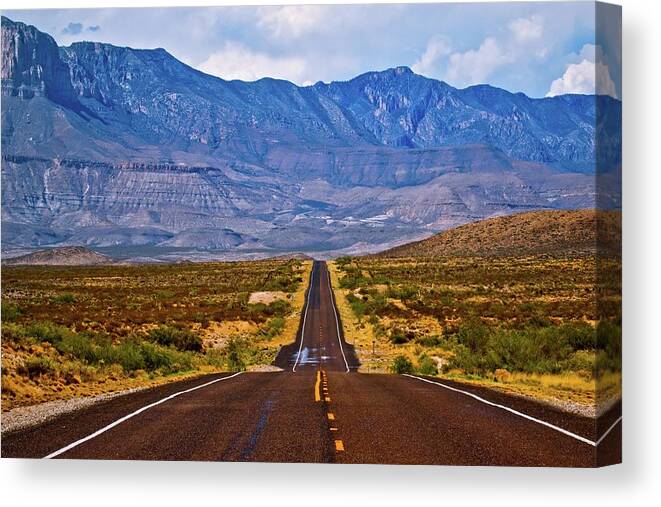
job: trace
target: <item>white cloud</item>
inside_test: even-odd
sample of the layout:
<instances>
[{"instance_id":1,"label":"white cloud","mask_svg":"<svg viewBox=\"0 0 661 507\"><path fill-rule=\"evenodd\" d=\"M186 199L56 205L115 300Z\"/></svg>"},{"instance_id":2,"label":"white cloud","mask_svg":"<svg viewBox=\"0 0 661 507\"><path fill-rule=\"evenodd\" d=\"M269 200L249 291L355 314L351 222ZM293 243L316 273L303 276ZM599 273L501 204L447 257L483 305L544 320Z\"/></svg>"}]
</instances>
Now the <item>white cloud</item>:
<instances>
[{"instance_id":1,"label":"white cloud","mask_svg":"<svg viewBox=\"0 0 661 507\"><path fill-rule=\"evenodd\" d=\"M570 55L570 59L578 59L577 63L569 63L562 77L554 80L551 84L547 97L565 94L590 94L609 95L617 99L616 86L610 74L608 66L603 63L603 53L601 47L586 43L578 54Z\"/></svg>"},{"instance_id":2,"label":"white cloud","mask_svg":"<svg viewBox=\"0 0 661 507\"><path fill-rule=\"evenodd\" d=\"M274 57L264 53L256 52L236 42L227 42L222 49L212 54L202 63L197 68L202 71L228 80L237 79L248 81L253 81L265 77L285 79L298 83L305 81L306 63L302 58L292 57Z\"/></svg>"},{"instance_id":3,"label":"white cloud","mask_svg":"<svg viewBox=\"0 0 661 507\"><path fill-rule=\"evenodd\" d=\"M544 19L537 14L530 17L513 18L507 24L507 30L503 31L497 36L486 36L478 48L452 52L449 39L436 35L430 39L424 52L412 66L414 71L431 77L445 79L455 86L465 86L484 83L498 70L505 65L516 63L521 66L532 59L545 60L549 54L549 48L544 36Z\"/></svg>"},{"instance_id":4,"label":"white cloud","mask_svg":"<svg viewBox=\"0 0 661 507\"><path fill-rule=\"evenodd\" d=\"M529 18L518 18L511 21L508 25L509 30L511 31L516 41L520 43L524 43L540 39L543 34L543 19L539 16L533 16Z\"/></svg>"},{"instance_id":5,"label":"white cloud","mask_svg":"<svg viewBox=\"0 0 661 507\"><path fill-rule=\"evenodd\" d=\"M412 70L417 73L430 77L435 77L443 60L450 54L451 50L447 39L438 35L434 35L429 39L425 51L420 57L412 66Z\"/></svg>"},{"instance_id":6,"label":"white cloud","mask_svg":"<svg viewBox=\"0 0 661 507\"><path fill-rule=\"evenodd\" d=\"M265 29L274 37L279 39L288 38L296 38L319 29L322 24L327 13L324 6L316 5L289 5L291 6L271 7L264 7L259 9L259 15L258 26Z\"/></svg>"},{"instance_id":7,"label":"white cloud","mask_svg":"<svg viewBox=\"0 0 661 507\"><path fill-rule=\"evenodd\" d=\"M449 66L447 73L448 80L454 84L459 85L471 85L485 82L485 80L492 72L505 63L510 63L514 60L513 55L503 49L494 37L487 37L477 50L469 50L463 53L455 52L450 55Z\"/></svg>"}]
</instances>

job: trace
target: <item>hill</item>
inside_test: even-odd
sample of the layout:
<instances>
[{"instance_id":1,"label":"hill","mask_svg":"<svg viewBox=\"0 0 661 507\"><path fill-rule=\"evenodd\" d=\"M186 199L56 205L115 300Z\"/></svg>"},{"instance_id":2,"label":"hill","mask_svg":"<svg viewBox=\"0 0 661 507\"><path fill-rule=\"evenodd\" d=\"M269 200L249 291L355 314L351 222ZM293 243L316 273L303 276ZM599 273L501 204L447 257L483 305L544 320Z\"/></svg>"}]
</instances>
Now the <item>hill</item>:
<instances>
[{"instance_id":1,"label":"hill","mask_svg":"<svg viewBox=\"0 0 661 507\"><path fill-rule=\"evenodd\" d=\"M596 252L598 243L601 252L608 254L619 252L621 243L621 212L587 210L553 210L529 212L497 217L479 221L448 230L423 240L406 244L385 251L377 255L388 257L448 256L512 256L542 254L588 254Z\"/></svg>"},{"instance_id":2,"label":"hill","mask_svg":"<svg viewBox=\"0 0 661 507\"><path fill-rule=\"evenodd\" d=\"M111 258L80 246L72 246L70 247L60 247L38 251L17 257L2 260L2 265L56 265L69 266L90 265L105 264L113 262Z\"/></svg>"}]
</instances>

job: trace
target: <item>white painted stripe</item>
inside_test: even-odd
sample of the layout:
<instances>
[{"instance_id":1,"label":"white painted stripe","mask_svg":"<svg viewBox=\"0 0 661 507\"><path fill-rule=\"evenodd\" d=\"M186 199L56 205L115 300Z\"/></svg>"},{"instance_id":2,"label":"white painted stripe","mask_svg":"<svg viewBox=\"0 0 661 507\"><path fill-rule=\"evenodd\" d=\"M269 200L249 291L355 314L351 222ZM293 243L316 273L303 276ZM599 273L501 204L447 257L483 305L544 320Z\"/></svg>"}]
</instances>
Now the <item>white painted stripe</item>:
<instances>
[{"instance_id":1,"label":"white painted stripe","mask_svg":"<svg viewBox=\"0 0 661 507\"><path fill-rule=\"evenodd\" d=\"M306 320L312 291L314 278L314 262L312 267L309 285L307 298L306 305L302 327L301 332L301 337L297 357L294 365L292 369L292 373L296 371L296 367L299 361L304 340L305 334L305 330Z\"/></svg>"},{"instance_id":2,"label":"white painted stripe","mask_svg":"<svg viewBox=\"0 0 661 507\"><path fill-rule=\"evenodd\" d=\"M44 457L44 459L50 459L58 456L100 435L118 425L135 416L156 406L166 402L180 395L194 391L203 388L221 381L228 380L241 374L243 372L239 372L232 375L214 380L185 390L180 391L159 400L143 407L107 425L93 433L70 444Z\"/></svg>"},{"instance_id":3,"label":"white painted stripe","mask_svg":"<svg viewBox=\"0 0 661 507\"><path fill-rule=\"evenodd\" d=\"M331 301L336 323L337 336L340 347L341 352L345 363L346 368L346 372L349 373L350 369L344 352L342 342L339 325L339 321L336 308L334 303L334 299L332 287L330 281L330 273L327 268L327 278Z\"/></svg>"},{"instance_id":4,"label":"white painted stripe","mask_svg":"<svg viewBox=\"0 0 661 507\"><path fill-rule=\"evenodd\" d=\"M622 416L620 416L606 431L596 442L595 446L596 445L598 446L607 436L622 420Z\"/></svg>"},{"instance_id":5,"label":"white painted stripe","mask_svg":"<svg viewBox=\"0 0 661 507\"><path fill-rule=\"evenodd\" d=\"M423 378L408 374L403 374L405 376L428 383L436 385L452 391L466 395L488 405L502 409L526 419L547 427L591 446L596 447L621 420L621 416L596 442L542 420L528 415L513 409L509 407L492 402L478 396L472 393L446 385L442 383L433 381Z\"/></svg>"}]
</instances>

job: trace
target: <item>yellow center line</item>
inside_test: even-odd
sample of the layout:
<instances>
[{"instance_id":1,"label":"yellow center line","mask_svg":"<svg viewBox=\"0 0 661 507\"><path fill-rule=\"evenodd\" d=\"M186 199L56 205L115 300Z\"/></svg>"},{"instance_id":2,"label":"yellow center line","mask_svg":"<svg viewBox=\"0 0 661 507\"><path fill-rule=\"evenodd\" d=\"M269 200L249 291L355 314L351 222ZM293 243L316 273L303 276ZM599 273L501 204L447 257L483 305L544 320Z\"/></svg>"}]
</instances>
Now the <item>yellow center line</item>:
<instances>
[{"instance_id":1,"label":"yellow center line","mask_svg":"<svg viewBox=\"0 0 661 507\"><path fill-rule=\"evenodd\" d=\"M318 369L317 374L315 386L315 402L317 402L321 401L320 388L320 383L321 373Z\"/></svg>"},{"instance_id":2,"label":"yellow center line","mask_svg":"<svg viewBox=\"0 0 661 507\"><path fill-rule=\"evenodd\" d=\"M336 451L341 452L342 452L346 449L344 449L344 445L342 440L335 440L335 447Z\"/></svg>"},{"instance_id":3,"label":"yellow center line","mask_svg":"<svg viewBox=\"0 0 661 507\"><path fill-rule=\"evenodd\" d=\"M331 421L335 420L335 417L333 413L329 412L327 414L328 420L332 420Z\"/></svg>"}]
</instances>

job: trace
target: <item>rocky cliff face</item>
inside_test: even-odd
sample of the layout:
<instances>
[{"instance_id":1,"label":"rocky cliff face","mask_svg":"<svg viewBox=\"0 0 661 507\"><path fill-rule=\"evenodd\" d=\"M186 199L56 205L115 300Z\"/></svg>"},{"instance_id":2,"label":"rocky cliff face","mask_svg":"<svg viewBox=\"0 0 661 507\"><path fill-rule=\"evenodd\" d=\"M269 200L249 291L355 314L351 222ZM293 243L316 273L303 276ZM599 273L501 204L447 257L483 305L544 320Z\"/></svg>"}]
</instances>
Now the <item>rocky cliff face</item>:
<instances>
[{"instance_id":1,"label":"rocky cliff face","mask_svg":"<svg viewBox=\"0 0 661 507\"><path fill-rule=\"evenodd\" d=\"M533 99L487 86L460 89L417 75L405 67L364 74L346 82L299 87L285 81L264 79L251 83L218 79L186 66L163 50L138 50L87 41L58 49L51 37L31 27L2 18L3 244L170 245L217 249L345 250L356 251L392 244L471 220L521 209L594 206L595 131L605 132L610 150L601 150L599 163L607 172L619 166L620 102L606 97L566 96L549 99ZM596 107L611 110L610 121L596 125ZM619 206L619 196L614 192L608 205Z\"/></svg>"},{"instance_id":2,"label":"rocky cliff face","mask_svg":"<svg viewBox=\"0 0 661 507\"><path fill-rule=\"evenodd\" d=\"M36 95L47 97L53 101L68 104L75 104L75 96L69 77L69 69L59 57L59 50L54 40L48 35L39 31L35 27L13 22L3 17L2 22L2 68L0 73L3 94L29 99Z\"/></svg>"}]
</instances>

